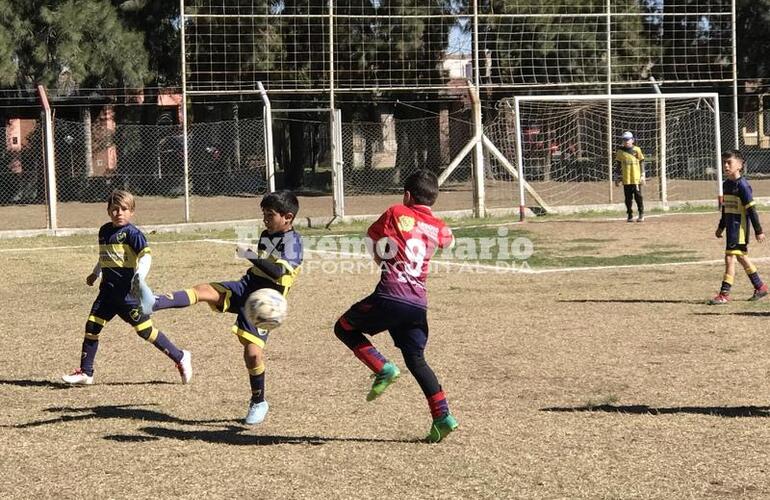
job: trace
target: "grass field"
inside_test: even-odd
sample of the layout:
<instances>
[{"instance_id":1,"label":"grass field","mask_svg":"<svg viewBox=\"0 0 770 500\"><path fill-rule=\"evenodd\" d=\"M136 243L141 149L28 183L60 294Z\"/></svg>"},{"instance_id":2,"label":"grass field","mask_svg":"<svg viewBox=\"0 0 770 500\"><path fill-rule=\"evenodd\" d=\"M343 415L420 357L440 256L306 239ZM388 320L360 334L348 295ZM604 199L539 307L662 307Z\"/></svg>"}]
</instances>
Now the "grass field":
<instances>
[{"instance_id":1,"label":"grass field","mask_svg":"<svg viewBox=\"0 0 770 500\"><path fill-rule=\"evenodd\" d=\"M211 313L206 306L156 313L154 322L179 345L192 351L195 373L191 385L180 385L174 365L117 319L105 328L97 357L95 386L71 388L60 383L60 375L77 366L84 322L97 291L83 283L96 258L95 236L0 240L0 265L5 272L0 360L1 498L765 498L769 496L770 401L767 320L770 302L747 303L752 289L741 271L736 278L733 303L715 307L704 304L717 290L723 271L723 241L714 238L715 213L651 216L644 224L627 224L619 218L542 218L520 226L501 219L455 221L457 235L468 238L523 237L532 242L532 256L496 273L499 255L470 265L455 255L429 279L431 336L426 356L439 376L461 428L438 445L422 443L431 421L424 398L408 373L374 403L364 401L370 381L367 371L332 334L333 322L349 305L371 291L378 277L366 266L337 266L342 262L366 262L329 251L307 253L305 268L289 298L290 318L272 335L267 348L267 397L271 406L266 422L252 429L241 425L250 394L239 343L229 331L234 316ZM150 235L155 260L149 281L157 291L169 291L204 281L239 278L246 266L233 257L234 232ZM361 225L333 227L334 235L307 229L317 244L364 232ZM761 274L770 279L768 246L750 246ZM374 343L403 368L403 362L387 335L379 335Z\"/></svg>"}]
</instances>

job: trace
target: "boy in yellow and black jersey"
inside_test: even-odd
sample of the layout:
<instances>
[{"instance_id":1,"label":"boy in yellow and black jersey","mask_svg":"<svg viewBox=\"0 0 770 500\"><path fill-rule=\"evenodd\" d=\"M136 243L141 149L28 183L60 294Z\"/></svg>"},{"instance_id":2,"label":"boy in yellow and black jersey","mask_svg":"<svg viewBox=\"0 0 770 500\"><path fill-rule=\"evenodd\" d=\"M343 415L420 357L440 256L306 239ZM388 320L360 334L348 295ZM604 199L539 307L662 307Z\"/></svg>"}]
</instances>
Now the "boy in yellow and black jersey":
<instances>
[{"instance_id":1,"label":"boy in yellow and black jersey","mask_svg":"<svg viewBox=\"0 0 770 500\"><path fill-rule=\"evenodd\" d=\"M756 210L751 187L745 177L741 176L745 161L741 152L737 150L729 150L722 154L723 167L726 178L723 183L724 200L722 206L722 214L715 235L719 239L726 231L725 271L719 293L708 302L712 305L725 304L730 301L730 292L734 279L736 259L741 263L754 288L754 293L749 300L754 301L760 299L768 294L768 287L762 280L748 256L748 244L750 237L749 220L754 230L756 239L760 244L766 239Z\"/></svg>"}]
</instances>

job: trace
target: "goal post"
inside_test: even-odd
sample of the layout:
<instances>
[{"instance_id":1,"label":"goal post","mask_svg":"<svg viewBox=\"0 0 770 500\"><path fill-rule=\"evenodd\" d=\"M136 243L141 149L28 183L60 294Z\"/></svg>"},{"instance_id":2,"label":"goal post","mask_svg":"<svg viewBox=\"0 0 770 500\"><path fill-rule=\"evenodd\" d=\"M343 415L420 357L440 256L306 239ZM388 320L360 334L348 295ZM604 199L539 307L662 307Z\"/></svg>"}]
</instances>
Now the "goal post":
<instances>
[{"instance_id":1,"label":"goal post","mask_svg":"<svg viewBox=\"0 0 770 500\"><path fill-rule=\"evenodd\" d=\"M512 98L514 116L516 164L519 175L552 207L581 205L601 206L613 203L613 178L611 174L612 152L620 143L619 137L624 130L632 131L645 156L647 179L645 199L666 209L671 201L684 202L712 199L715 190L720 204L722 199L722 187L719 97L717 93L662 93L658 94L605 94L516 96ZM526 203L523 183L519 184L520 209L523 214ZM614 144L607 145L608 137L612 137Z\"/></svg>"}]
</instances>

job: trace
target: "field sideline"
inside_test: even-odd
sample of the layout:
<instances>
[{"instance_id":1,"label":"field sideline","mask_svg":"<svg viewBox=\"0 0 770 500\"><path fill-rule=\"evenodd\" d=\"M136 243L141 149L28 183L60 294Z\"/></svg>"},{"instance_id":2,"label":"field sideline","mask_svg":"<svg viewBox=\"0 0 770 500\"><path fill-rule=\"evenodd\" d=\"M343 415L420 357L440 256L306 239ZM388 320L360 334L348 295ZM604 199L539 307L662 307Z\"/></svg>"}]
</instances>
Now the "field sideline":
<instances>
[{"instance_id":1,"label":"field sideline","mask_svg":"<svg viewBox=\"0 0 770 500\"><path fill-rule=\"evenodd\" d=\"M426 355L438 374L461 428L438 446L420 442L430 426L427 406L414 380L406 374L383 397L369 404L364 399L370 381L365 368L332 336L332 326L338 315L373 288L377 273L363 265L361 256L320 249L307 252L307 264L289 298L290 318L272 335L267 348L267 397L272 408L264 424L252 430L241 425L248 399L248 384L237 340L228 332L234 316L214 314L203 306L157 313L154 322L178 344L192 351L195 374L190 386L180 385L174 365L117 320L106 326L96 363L96 385L72 389L59 382L59 376L77 365L83 325L96 291L83 283L97 256L93 236L0 240L0 265L6 270L3 300L0 411L3 498L236 498L247 497L284 498L767 498L770 396L765 318L770 316L770 301L746 302L752 290L745 276L736 275L735 301L721 308L704 305L722 279L722 242L713 237L716 213L653 217L643 224L627 224L612 217L550 218L521 225L502 220L458 222L456 234L469 240L494 237L505 227L507 238L527 238L534 246L525 271L500 270L495 258L467 263L457 258L430 278L431 339ZM159 293L210 280L237 279L246 266L233 256L234 231L150 235L154 260L149 282ZM351 225L329 232L310 230L307 235L327 240L362 233L364 225ZM768 246L750 246L762 276L770 278ZM374 340L400 367L404 364L386 334Z\"/></svg>"}]
</instances>

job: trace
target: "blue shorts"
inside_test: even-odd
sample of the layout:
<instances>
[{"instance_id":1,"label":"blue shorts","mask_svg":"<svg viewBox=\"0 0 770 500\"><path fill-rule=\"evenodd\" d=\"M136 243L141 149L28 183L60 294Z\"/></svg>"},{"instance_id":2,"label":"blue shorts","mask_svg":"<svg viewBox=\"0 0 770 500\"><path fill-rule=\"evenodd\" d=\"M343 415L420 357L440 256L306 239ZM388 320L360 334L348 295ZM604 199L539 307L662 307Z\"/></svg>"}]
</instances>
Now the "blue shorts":
<instances>
[{"instance_id":1,"label":"blue shorts","mask_svg":"<svg viewBox=\"0 0 770 500\"><path fill-rule=\"evenodd\" d=\"M124 321L134 327L142 324L150 319L150 315L143 315L140 310L138 300L129 295L116 294L111 292L100 291L91 308L89 319L103 326L117 315Z\"/></svg>"},{"instance_id":2,"label":"blue shorts","mask_svg":"<svg viewBox=\"0 0 770 500\"><path fill-rule=\"evenodd\" d=\"M340 317L340 322L345 326L368 335L374 335L383 331L387 330L392 338L396 347L405 352L421 353L426 347L429 331L427 320L427 311L423 308L378 296L370 295L352 306Z\"/></svg>"},{"instance_id":3,"label":"blue shorts","mask_svg":"<svg viewBox=\"0 0 770 500\"><path fill-rule=\"evenodd\" d=\"M244 275L240 280L236 281L214 282L209 284L213 287L220 293L224 295L223 305L221 309L212 306L212 308L220 312L229 312L237 315L236 321L232 328L232 333L239 337L240 342L243 344L251 343L263 348L268 338L268 332L252 325L245 316L244 307L246 300L251 293L258 289L266 287L264 283L254 279L249 275Z\"/></svg>"},{"instance_id":4,"label":"blue shorts","mask_svg":"<svg viewBox=\"0 0 770 500\"><path fill-rule=\"evenodd\" d=\"M725 251L725 255L748 255L748 244L731 243L728 241Z\"/></svg>"}]
</instances>

